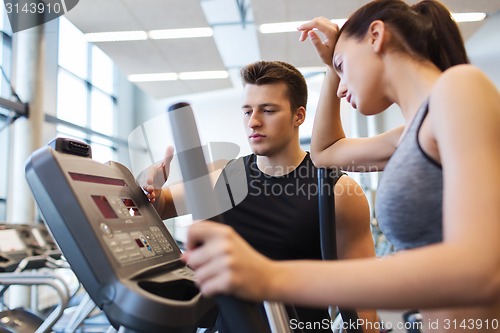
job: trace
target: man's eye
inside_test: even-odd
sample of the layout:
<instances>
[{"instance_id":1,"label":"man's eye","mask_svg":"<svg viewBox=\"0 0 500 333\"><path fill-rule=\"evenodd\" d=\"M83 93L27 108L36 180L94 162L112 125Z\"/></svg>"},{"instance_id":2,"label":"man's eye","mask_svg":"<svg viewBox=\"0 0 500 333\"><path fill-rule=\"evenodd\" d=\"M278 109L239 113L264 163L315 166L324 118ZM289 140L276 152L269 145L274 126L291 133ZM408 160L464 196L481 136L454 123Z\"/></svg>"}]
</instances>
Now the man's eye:
<instances>
[{"instance_id":1,"label":"man's eye","mask_svg":"<svg viewBox=\"0 0 500 333\"><path fill-rule=\"evenodd\" d=\"M265 109L264 112L268 113L272 113L276 111L274 110Z\"/></svg>"}]
</instances>

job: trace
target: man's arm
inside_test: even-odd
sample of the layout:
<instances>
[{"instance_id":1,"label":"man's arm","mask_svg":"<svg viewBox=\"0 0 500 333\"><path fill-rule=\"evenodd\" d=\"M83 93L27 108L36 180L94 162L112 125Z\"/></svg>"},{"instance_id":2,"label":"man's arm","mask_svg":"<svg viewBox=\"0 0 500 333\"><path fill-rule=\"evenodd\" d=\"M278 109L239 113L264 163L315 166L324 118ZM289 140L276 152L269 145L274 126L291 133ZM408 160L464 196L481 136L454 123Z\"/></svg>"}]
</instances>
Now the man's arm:
<instances>
[{"instance_id":1,"label":"man's arm","mask_svg":"<svg viewBox=\"0 0 500 333\"><path fill-rule=\"evenodd\" d=\"M338 257L340 260L373 257L375 257L375 252L373 239L370 227L370 213L368 203L365 195L361 187L351 178L347 176L342 176L336 184L334 189L337 244ZM376 332L378 331L369 329L377 326L373 324L378 321L378 319L376 311L364 311L357 310L358 317L367 323L364 328L364 332ZM373 323L370 326L367 322Z\"/></svg>"},{"instance_id":2,"label":"man's arm","mask_svg":"<svg viewBox=\"0 0 500 333\"><path fill-rule=\"evenodd\" d=\"M186 204L184 198L184 186L182 182L166 185L167 180L170 172L170 164L173 158L173 147L169 146L162 161L148 167L139 174L136 181L144 190L149 200L162 219L172 218L177 216L187 214ZM207 166L211 182L214 185L222 170L229 160L220 160L209 163Z\"/></svg>"},{"instance_id":3,"label":"man's arm","mask_svg":"<svg viewBox=\"0 0 500 333\"><path fill-rule=\"evenodd\" d=\"M173 197L174 195L171 188L161 188L156 196L152 201L150 198L150 202L151 202L161 218L164 219L172 218L178 216L178 213L175 206Z\"/></svg>"}]
</instances>

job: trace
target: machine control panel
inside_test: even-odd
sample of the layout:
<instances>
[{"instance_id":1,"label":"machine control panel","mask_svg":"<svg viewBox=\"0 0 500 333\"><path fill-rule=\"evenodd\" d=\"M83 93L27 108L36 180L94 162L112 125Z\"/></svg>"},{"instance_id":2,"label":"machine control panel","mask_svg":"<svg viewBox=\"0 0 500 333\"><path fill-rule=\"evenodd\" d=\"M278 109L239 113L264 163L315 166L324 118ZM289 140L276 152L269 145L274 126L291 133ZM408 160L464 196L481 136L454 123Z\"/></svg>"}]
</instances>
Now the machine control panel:
<instances>
[{"instance_id":1,"label":"machine control panel","mask_svg":"<svg viewBox=\"0 0 500 333\"><path fill-rule=\"evenodd\" d=\"M98 175L95 170L83 170L79 166L68 166L67 174L69 179L84 207L93 230L101 241L102 246L108 250L118 267L129 267L135 264L145 264L151 260L163 258L175 259L180 254L176 253L176 246L172 237L154 223L151 218L152 207L146 199L142 192L138 192L135 182L127 170L116 163L109 168L104 166L98 168L107 172Z\"/></svg>"},{"instance_id":2,"label":"machine control panel","mask_svg":"<svg viewBox=\"0 0 500 333\"><path fill-rule=\"evenodd\" d=\"M159 228L153 226L143 230L130 232L124 232L120 231L112 233L109 227L102 222L101 229L103 232L103 238L108 248L119 263L124 264L131 263L148 258L160 256L173 251L174 250L172 246L168 241Z\"/></svg>"}]
</instances>

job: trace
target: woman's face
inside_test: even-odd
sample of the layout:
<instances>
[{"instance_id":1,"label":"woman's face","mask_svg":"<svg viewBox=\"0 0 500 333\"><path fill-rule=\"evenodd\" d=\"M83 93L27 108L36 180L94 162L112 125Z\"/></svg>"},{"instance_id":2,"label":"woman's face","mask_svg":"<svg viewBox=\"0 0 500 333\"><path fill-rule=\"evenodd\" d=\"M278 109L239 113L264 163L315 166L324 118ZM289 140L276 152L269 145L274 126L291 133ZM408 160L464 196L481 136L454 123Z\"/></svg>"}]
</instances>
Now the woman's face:
<instances>
[{"instance_id":1,"label":"woman's face","mask_svg":"<svg viewBox=\"0 0 500 333\"><path fill-rule=\"evenodd\" d=\"M362 40L358 40L354 38L341 35L335 47L333 58L333 62L335 70L340 78L340 82L337 94L340 98L346 98L347 102L364 115L373 115L381 112L387 108L390 104L384 96L384 64L379 52L376 52L373 43L373 39L367 37Z\"/></svg>"}]
</instances>

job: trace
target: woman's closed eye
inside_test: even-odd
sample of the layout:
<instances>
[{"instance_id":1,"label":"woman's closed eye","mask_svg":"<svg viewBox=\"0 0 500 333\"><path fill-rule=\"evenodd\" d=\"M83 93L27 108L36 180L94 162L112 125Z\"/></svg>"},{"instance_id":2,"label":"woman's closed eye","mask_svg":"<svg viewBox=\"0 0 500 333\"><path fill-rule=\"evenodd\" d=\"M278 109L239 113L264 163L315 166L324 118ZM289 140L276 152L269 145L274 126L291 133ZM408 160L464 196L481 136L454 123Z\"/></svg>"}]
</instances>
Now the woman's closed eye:
<instances>
[{"instance_id":1,"label":"woman's closed eye","mask_svg":"<svg viewBox=\"0 0 500 333\"><path fill-rule=\"evenodd\" d=\"M342 73L342 67L343 63L341 62L337 63L334 63L335 71L336 69L337 73Z\"/></svg>"}]
</instances>

